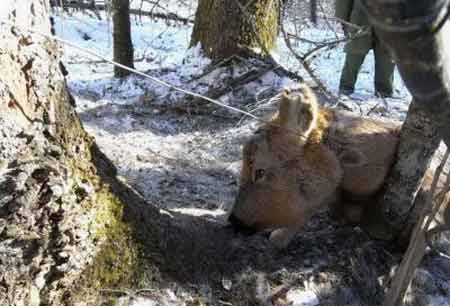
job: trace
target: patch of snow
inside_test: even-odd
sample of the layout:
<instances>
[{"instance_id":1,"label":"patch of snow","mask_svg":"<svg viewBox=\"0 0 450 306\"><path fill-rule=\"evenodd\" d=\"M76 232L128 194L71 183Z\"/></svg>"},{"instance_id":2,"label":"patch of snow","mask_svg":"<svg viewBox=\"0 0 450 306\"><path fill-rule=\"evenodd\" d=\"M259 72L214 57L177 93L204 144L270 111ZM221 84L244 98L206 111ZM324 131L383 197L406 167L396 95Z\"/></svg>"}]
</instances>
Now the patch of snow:
<instances>
[{"instance_id":1,"label":"patch of snow","mask_svg":"<svg viewBox=\"0 0 450 306\"><path fill-rule=\"evenodd\" d=\"M129 305L132 306L164 306L164 305L156 301L146 298L144 298L140 297L136 299Z\"/></svg>"},{"instance_id":2,"label":"patch of snow","mask_svg":"<svg viewBox=\"0 0 450 306\"><path fill-rule=\"evenodd\" d=\"M324 84L336 94L338 93L339 82L342 68L345 60L344 44L342 43L333 48L328 48L323 51L315 53L314 60L310 63L312 68ZM371 50L366 57L364 62L358 75L358 79L355 85L355 93L360 94L367 98L369 96L374 96L374 54ZM274 57L283 65L291 70L296 71L307 80L311 81L310 77L299 62L292 56L285 43L284 38L280 37L277 43L277 48L273 53ZM330 41L343 38L342 36L335 37L335 33L321 29L307 28L300 33L302 38L317 42ZM411 97L401 78L397 69L395 69L394 76L394 96L398 99L409 101ZM310 50L316 46L301 40L301 42L291 42L295 50L300 54L305 54Z\"/></svg>"},{"instance_id":3,"label":"patch of snow","mask_svg":"<svg viewBox=\"0 0 450 306\"><path fill-rule=\"evenodd\" d=\"M296 306L320 306L319 301L317 295L312 291L302 291L298 289L294 289L296 290L291 290L286 294L286 298L289 304L289 305Z\"/></svg>"},{"instance_id":4,"label":"patch of snow","mask_svg":"<svg viewBox=\"0 0 450 306\"><path fill-rule=\"evenodd\" d=\"M222 209L218 209L214 210L206 209L186 208L174 208L176 209L171 209L171 211L193 216L211 216L215 217L228 214L227 213L227 212Z\"/></svg>"},{"instance_id":5,"label":"patch of snow","mask_svg":"<svg viewBox=\"0 0 450 306\"><path fill-rule=\"evenodd\" d=\"M135 63L136 68L174 85L201 93L228 77L230 73L235 76L244 71L237 69L230 71L226 69L217 69L199 79L191 81L203 73L211 61L203 56L199 45L188 49L192 25L171 26L164 22L143 18L132 25L132 35L135 57L141 59ZM65 47L65 61L73 64L67 66L69 73L69 87L76 93L88 93L100 99L107 99L120 104L134 104L144 97L151 101L155 97L165 97L166 104L184 98L184 95L140 77L129 77L123 81L113 78L111 65L100 62L89 63L89 61L99 61L77 50ZM112 58L111 26L108 19L98 20L79 13L75 13L69 17L56 16L57 35L108 58ZM340 74L345 56L344 45L340 44L335 48L319 52L310 63L316 74L331 91L337 94ZM351 98L362 105L374 99L373 86L374 79L373 70L374 61L373 52L369 52L361 69L355 91ZM409 103L410 95L396 70L394 80L394 99L386 99L391 116L403 120ZM257 93L266 88L279 88L292 85L293 81L287 78L281 78L273 73L268 73L258 82L250 82L245 87L250 96L258 99ZM274 55L282 65L291 70L296 71L309 82L310 78L298 61L291 55L281 37ZM316 41L336 39L335 33L321 29L308 28L300 33L304 38ZM301 54L306 52L314 46L305 42L294 44L294 48ZM223 101L231 104L230 97L224 96ZM154 103L161 103L159 98ZM90 39L86 40L86 33Z\"/></svg>"}]
</instances>

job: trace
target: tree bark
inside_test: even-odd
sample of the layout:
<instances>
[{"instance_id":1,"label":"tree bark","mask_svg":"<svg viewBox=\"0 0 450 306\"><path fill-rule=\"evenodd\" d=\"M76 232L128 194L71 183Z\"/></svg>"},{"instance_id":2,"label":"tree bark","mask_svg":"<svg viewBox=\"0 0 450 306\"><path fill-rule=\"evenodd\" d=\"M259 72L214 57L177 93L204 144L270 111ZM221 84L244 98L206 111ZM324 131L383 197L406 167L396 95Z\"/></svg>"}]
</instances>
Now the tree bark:
<instances>
[{"instance_id":1,"label":"tree bark","mask_svg":"<svg viewBox=\"0 0 450 306\"><path fill-rule=\"evenodd\" d=\"M317 24L317 0L310 0L310 15L311 21L313 24Z\"/></svg>"},{"instance_id":2,"label":"tree bark","mask_svg":"<svg viewBox=\"0 0 450 306\"><path fill-rule=\"evenodd\" d=\"M215 59L222 59L227 58L233 55L248 56L254 54L255 49L261 49L260 43L263 44L266 50L270 51L275 45L278 32L279 10L279 0L239 0L242 6L238 5L237 0L199 0L198 7L196 13L194 27L190 45L194 46L200 43L202 49L208 57ZM244 7L245 12L241 11Z\"/></svg>"},{"instance_id":3,"label":"tree bark","mask_svg":"<svg viewBox=\"0 0 450 306\"><path fill-rule=\"evenodd\" d=\"M133 48L131 36L130 11L129 4L129 0L113 0L112 3L113 35L113 60L128 67L134 68L133 59ZM114 68L114 75L117 77L124 77L130 74L132 72L116 66Z\"/></svg>"},{"instance_id":4,"label":"tree bark","mask_svg":"<svg viewBox=\"0 0 450 306\"><path fill-rule=\"evenodd\" d=\"M99 288L109 288L123 284L126 288L136 280L139 246L134 236L134 228L131 223L124 221L124 208L122 200L112 192L112 186L117 185L114 167L98 149L92 138L86 134L74 110L74 100L67 91L60 61L59 46L49 38L24 32L21 28L30 28L50 35L51 31L47 1L30 0L28 7L16 1L9 0L2 4L0 20L8 20L19 27L0 24L0 145L0 305L101 305L97 300Z\"/></svg>"},{"instance_id":5,"label":"tree bark","mask_svg":"<svg viewBox=\"0 0 450 306\"><path fill-rule=\"evenodd\" d=\"M450 50L446 42L450 36L450 26L446 19L446 12L445 1L438 0L432 1L426 0L412 1L402 0L393 2L385 0L371 1L363 0L376 33L389 49L398 67L404 81L414 98L411 105L407 120L404 124L400 142L400 148L397 161L390 175L384 199L381 204L384 206L382 219L390 225L389 231L395 234L399 232L413 206L414 200L423 178L425 171L428 166L440 139L450 144L450 97L449 72Z\"/></svg>"},{"instance_id":6,"label":"tree bark","mask_svg":"<svg viewBox=\"0 0 450 306\"><path fill-rule=\"evenodd\" d=\"M412 102L410 106L400 134L400 140L396 156L396 161L391 170L385 184L385 188L380 197L378 205L371 206L365 219L368 221L367 228L370 232L372 237L388 240L394 239L408 227L408 231L413 227L410 225L415 223L413 219L417 219L417 213L413 214L411 213L416 210L413 205L422 205L424 201L416 201L416 196L420 189L424 176L430 165L431 160L439 144L440 140L436 128L426 112L420 107L416 103Z\"/></svg>"}]
</instances>

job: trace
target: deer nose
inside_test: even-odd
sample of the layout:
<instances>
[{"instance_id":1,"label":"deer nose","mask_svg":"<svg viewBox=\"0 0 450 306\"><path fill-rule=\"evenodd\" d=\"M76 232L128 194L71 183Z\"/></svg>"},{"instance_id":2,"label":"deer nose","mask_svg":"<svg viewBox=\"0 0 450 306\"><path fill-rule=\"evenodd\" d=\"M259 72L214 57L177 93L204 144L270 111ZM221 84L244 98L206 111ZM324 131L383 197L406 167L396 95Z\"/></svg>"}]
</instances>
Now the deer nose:
<instances>
[{"instance_id":1,"label":"deer nose","mask_svg":"<svg viewBox=\"0 0 450 306\"><path fill-rule=\"evenodd\" d=\"M256 229L250 226L244 224L239 218L232 214L231 214L228 219L228 220L230 223L235 232L237 232L241 233L245 235L251 235L256 233L257 231Z\"/></svg>"}]
</instances>

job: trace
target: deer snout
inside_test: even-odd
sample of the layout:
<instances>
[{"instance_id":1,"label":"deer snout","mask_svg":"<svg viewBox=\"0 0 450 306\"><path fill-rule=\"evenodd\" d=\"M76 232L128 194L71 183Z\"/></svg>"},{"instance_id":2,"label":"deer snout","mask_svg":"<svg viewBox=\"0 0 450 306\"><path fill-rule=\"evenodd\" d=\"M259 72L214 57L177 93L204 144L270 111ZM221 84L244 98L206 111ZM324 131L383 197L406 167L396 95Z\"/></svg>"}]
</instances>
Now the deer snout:
<instances>
[{"instance_id":1,"label":"deer snout","mask_svg":"<svg viewBox=\"0 0 450 306\"><path fill-rule=\"evenodd\" d=\"M257 231L257 229L251 226L245 224L237 217L233 214L231 214L228 219L228 220L235 232L237 232L241 233L245 235L252 235L256 233Z\"/></svg>"}]
</instances>

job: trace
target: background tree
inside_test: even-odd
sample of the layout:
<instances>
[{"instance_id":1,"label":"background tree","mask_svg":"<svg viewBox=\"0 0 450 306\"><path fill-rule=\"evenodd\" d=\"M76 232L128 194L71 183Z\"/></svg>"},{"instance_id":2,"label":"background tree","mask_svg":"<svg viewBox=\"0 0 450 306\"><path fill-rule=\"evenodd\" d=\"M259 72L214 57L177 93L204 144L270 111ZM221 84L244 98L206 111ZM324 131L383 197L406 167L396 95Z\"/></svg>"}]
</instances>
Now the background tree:
<instances>
[{"instance_id":1,"label":"background tree","mask_svg":"<svg viewBox=\"0 0 450 306\"><path fill-rule=\"evenodd\" d=\"M206 55L214 59L221 59L236 55L246 56L251 55L255 48L260 48L260 42L269 52L275 45L278 32L279 12L279 0L238 0L199 0L195 18L195 22L190 45L193 46L200 42L202 48Z\"/></svg>"},{"instance_id":2,"label":"background tree","mask_svg":"<svg viewBox=\"0 0 450 306\"><path fill-rule=\"evenodd\" d=\"M130 13L130 5L129 0L112 0L112 6L113 32L113 60L121 64L130 67L134 67L133 48L131 36ZM131 72L116 66L114 68L114 75L117 77L123 77L129 75Z\"/></svg>"}]
</instances>

